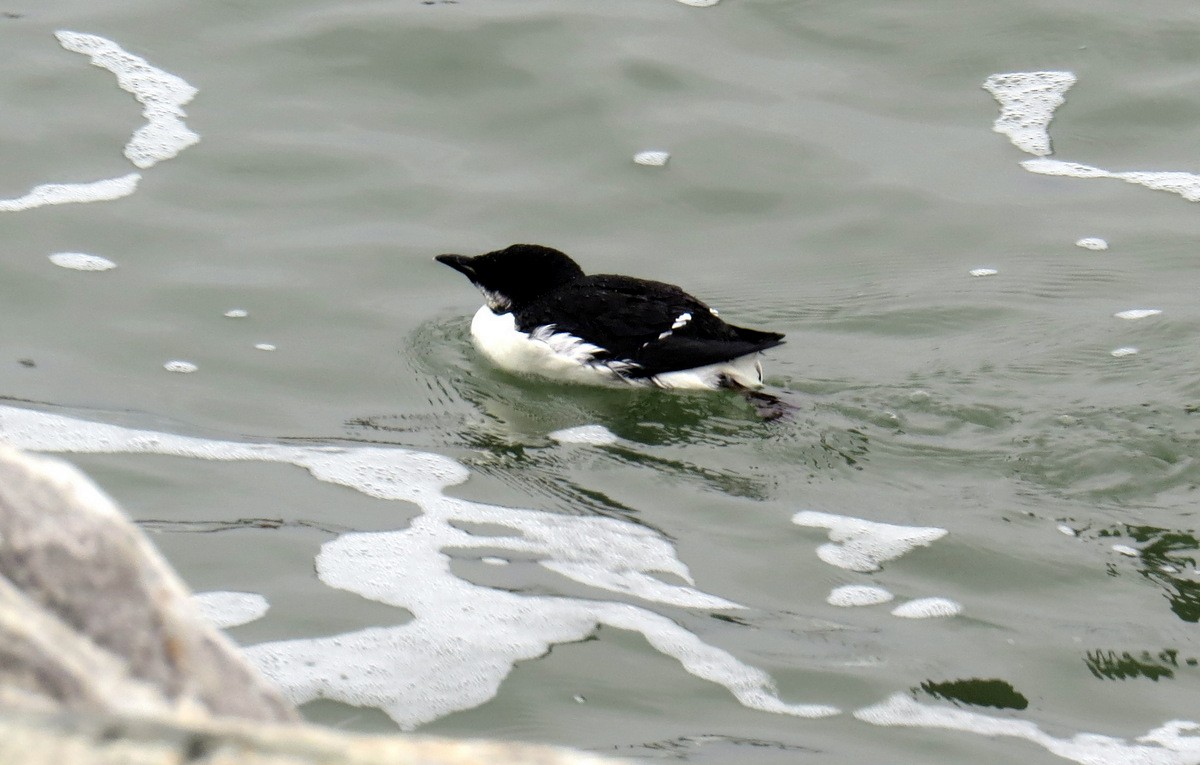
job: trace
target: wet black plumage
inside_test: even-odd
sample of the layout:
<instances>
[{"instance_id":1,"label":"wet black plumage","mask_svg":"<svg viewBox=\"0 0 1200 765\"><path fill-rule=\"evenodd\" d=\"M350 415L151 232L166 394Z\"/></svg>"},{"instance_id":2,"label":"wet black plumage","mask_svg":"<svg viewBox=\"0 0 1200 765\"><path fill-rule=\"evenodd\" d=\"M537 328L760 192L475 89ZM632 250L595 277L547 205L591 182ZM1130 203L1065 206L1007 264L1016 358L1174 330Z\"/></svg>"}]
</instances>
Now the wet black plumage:
<instances>
[{"instance_id":1,"label":"wet black plumage","mask_svg":"<svg viewBox=\"0 0 1200 765\"><path fill-rule=\"evenodd\" d=\"M777 346L783 342L783 334L734 326L714 315L706 304L673 285L619 275L594 275L581 277L552 290L525 307L513 311L519 329L526 332L548 324L605 349L609 358L632 362L636 367L625 374L631 377L646 377L670 371L684 370L730 360ZM680 326L675 326L684 315L690 317Z\"/></svg>"},{"instance_id":2,"label":"wet black plumage","mask_svg":"<svg viewBox=\"0 0 1200 765\"><path fill-rule=\"evenodd\" d=\"M619 374L630 379L646 378L667 372L687 370L734 359L781 345L783 334L735 326L724 321L704 303L672 284L618 275L588 275L563 252L538 245L518 244L480 256L440 255L437 260L467 275L486 295L495 313L512 312L518 330L529 333L544 327L569 334L603 349L593 359L628 362Z\"/></svg>"}]
</instances>

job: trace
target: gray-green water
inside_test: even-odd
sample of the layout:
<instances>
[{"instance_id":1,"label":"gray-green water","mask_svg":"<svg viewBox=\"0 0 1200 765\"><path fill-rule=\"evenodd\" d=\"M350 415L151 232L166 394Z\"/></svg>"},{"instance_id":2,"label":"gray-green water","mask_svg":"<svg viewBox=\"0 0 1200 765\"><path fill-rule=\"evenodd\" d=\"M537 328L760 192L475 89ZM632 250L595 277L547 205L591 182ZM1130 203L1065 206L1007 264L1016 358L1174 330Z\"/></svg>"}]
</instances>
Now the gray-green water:
<instances>
[{"instance_id":1,"label":"gray-green water","mask_svg":"<svg viewBox=\"0 0 1200 765\"><path fill-rule=\"evenodd\" d=\"M494 697L419 726L424 733L543 740L636 757L714 762L1127 762L1198 763L1200 748L1167 736L1133 740L1173 719L1197 719L1200 600L1198 565L1200 208L1178 196L1112 180L1037 176L1018 165L1029 157L991 129L999 106L981 86L992 73L1061 70L1078 76L1049 128L1057 158L1115 171L1200 171L1200 12L1190 3L823 3L741 0L694 8L671 0L178 3L0 2L0 199L17 199L40 183L89 182L132 172L120 150L144 118L113 76L55 41L58 29L98 35L199 88L185 110L200 143L144 171L136 193L118 200L0 212L1 392L12 406L145 431L294 447L392 445L459 461L471 476L446 495L548 517L610 518L669 547L702 592L745 608L689 607L591 585L546 566L571 555L530 550L496 566L495 525L451 520L481 543L445 546L451 575L479 592L577 608L625 603L770 676L784 703L835 705L842 714L814 720L747 707L724 686L693 675L637 630L594 626L507 671ZM466 325L479 297L432 255L494 249L519 240L559 246L590 269L678 282L739 323L788 333L767 360L768 382L800 409L790 422L764 426L737 398L554 386L494 372L470 348ZM431 506L376 498L283 464L120 453L70 456L146 526L194 589L261 592L272 610L230 634L246 645L418 623L411 611L318 581L313 556L341 533L411 531ZM827 531L791 523L802 509L949 533L866 574L835 567L817 557ZM394 729L383 712L319 700L305 707L315 719L357 730ZM826 604L831 588L871 583L896 595L893 603L850 609ZM71 423L49 418L32 427L50 450L130 452L107 443L71 444ZM930 596L961 604L959 616L910 620L890 614L898 604ZM118 263L102 274L65 270L46 259L55 252L90 252ZM620 439L608 447L558 443L551 431L600 424ZM862 711L900 693L922 705L898 728ZM648 148L671 152L666 167L637 166L631 157ZM530 619L530 633L553 631L553 608ZM427 686L430 708L462 690ZM196 363L193 375L164 371L172 358ZM1128 308L1163 311L1138 321L1113 317ZM1075 246L1082 236L1106 239L1104 252Z\"/></svg>"}]
</instances>

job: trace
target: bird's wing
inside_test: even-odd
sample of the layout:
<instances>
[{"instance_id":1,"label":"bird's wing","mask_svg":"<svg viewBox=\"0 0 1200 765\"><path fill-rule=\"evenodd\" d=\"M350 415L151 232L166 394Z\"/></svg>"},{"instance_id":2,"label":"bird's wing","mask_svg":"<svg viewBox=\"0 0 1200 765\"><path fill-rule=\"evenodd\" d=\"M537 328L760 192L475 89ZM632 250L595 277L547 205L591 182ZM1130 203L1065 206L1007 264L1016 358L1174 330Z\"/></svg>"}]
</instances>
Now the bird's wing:
<instances>
[{"instance_id":1,"label":"bird's wing","mask_svg":"<svg viewBox=\"0 0 1200 765\"><path fill-rule=\"evenodd\" d=\"M597 360L610 359L632 362L636 366L625 373L632 377L643 377L726 361L781 344L782 334L735 327L723 321L705 304L674 285L619 276L600 275L582 278L553 292L517 314L518 327L524 332L553 323L556 332L568 333L605 350L594 355Z\"/></svg>"}]
</instances>

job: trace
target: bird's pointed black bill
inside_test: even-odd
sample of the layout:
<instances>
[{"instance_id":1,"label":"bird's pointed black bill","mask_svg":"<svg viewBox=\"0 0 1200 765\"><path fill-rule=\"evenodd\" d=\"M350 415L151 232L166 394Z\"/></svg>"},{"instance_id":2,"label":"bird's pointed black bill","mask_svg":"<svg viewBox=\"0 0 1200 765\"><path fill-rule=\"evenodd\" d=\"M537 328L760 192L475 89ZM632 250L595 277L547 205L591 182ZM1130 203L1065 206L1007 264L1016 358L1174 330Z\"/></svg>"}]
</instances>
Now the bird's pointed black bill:
<instances>
[{"instance_id":1,"label":"bird's pointed black bill","mask_svg":"<svg viewBox=\"0 0 1200 765\"><path fill-rule=\"evenodd\" d=\"M475 275L475 271L471 264L472 257L455 254L442 254L433 258L438 262L448 266L473 279Z\"/></svg>"}]
</instances>

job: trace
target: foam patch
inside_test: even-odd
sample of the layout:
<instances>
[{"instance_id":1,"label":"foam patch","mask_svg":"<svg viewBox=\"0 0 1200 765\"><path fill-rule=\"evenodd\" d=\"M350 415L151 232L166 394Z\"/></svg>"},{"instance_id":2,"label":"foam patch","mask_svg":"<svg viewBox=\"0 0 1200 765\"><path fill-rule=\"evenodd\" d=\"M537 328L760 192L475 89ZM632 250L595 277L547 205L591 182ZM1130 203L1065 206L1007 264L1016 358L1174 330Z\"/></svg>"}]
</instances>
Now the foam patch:
<instances>
[{"instance_id":1,"label":"foam patch","mask_svg":"<svg viewBox=\"0 0 1200 765\"><path fill-rule=\"evenodd\" d=\"M841 607L858 607L876 605L889 602L894 599L894 595L884 588L868 585L847 585L834 588L826 598L826 602L831 605Z\"/></svg>"},{"instance_id":2,"label":"foam patch","mask_svg":"<svg viewBox=\"0 0 1200 765\"><path fill-rule=\"evenodd\" d=\"M1127 765L1132 762L1148 765L1193 765L1200 760L1200 736L1182 734L1200 729L1199 723L1181 720L1169 721L1132 741L1095 734L1082 733L1066 738L1058 738L1043 731L1033 722L1009 717L995 717L964 709L921 704L907 694L899 693L873 706L856 711L853 717L876 726L950 730L990 737L1006 737L1022 739L1042 747L1056 756L1084 765Z\"/></svg>"},{"instance_id":3,"label":"foam patch","mask_svg":"<svg viewBox=\"0 0 1200 765\"><path fill-rule=\"evenodd\" d=\"M893 616L912 619L942 618L959 615L963 610L962 605L950 599L935 597L929 597L912 600L896 607L891 612Z\"/></svg>"},{"instance_id":4,"label":"foam patch","mask_svg":"<svg viewBox=\"0 0 1200 765\"><path fill-rule=\"evenodd\" d=\"M663 166L667 164L670 154L664 151L643 151L634 155L634 162L641 165L652 166Z\"/></svg>"},{"instance_id":5,"label":"foam patch","mask_svg":"<svg viewBox=\"0 0 1200 765\"><path fill-rule=\"evenodd\" d=\"M94 65L104 68L116 75L119 86L132 94L143 107L143 115L148 122L133 133L124 150L125 155L135 166L145 169L176 154L199 141L199 136L183 122L184 113L182 106L195 97L196 89L181 78L151 65L144 59L127 52L114 42L98 36L63 30L55 33L60 45L66 50L88 55ZM48 205L110 201L131 195L136 189L141 176L135 172L123 176L86 183L54 183L37 186L20 198L0 199L0 212L22 211Z\"/></svg>"},{"instance_id":6,"label":"foam patch","mask_svg":"<svg viewBox=\"0 0 1200 765\"><path fill-rule=\"evenodd\" d=\"M793 523L802 526L828 529L831 542L817 548L818 557L828 564L853 571L866 572L879 570L882 563L897 558L918 547L926 546L946 535L947 530L934 527L911 527L868 521L851 517L811 511L803 511L792 517Z\"/></svg>"},{"instance_id":7,"label":"foam patch","mask_svg":"<svg viewBox=\"0 0 1200 765\"><path fill-rule=\"evenodd\" d=\"M125 147L124 154L136 166L143 169L170 158L199 141L199 136L182 121L185 116L182 106L192 100L198 91L183 79L149 64L145 59L129 53L112 41L98 36L68 31L57 31L56 37L64 49L89 56L93 65L106 69L116 76L119 87L132 94L143 107L143 116L148 122L136 130Z\"/></svg>"},{"instance_id":8,"label":"foam patch","mask_svg":"<svg viewBox=\"0 0 1200 765\"><path fill-rule=\"evenodd\" d=\"M1190 201L1200 201L1200 174L1178 171L1111 171L1080 163L1050 159L1046 156L1052 153L1048 129L1055 112L1065 101L1065 93L1077 80L1071 72L1020 72L990 75L982 86L991 93L1000 105L1000 116L994 121L993 130L1008 135L1014 146L1038 157L1020 163L1026 170L1038 174L1082 178L1112 178L1157 190L1175 193ZM1104 240L1080 240L1100 242Z\"/></svg>"},{"instance_id":9,"label":"foam patch","mask_svg":"<svg viewBox=\"0 0 1200 765\"><path fill-rule=\"evenodd\" d=\"M87 183L63 184L46 184L37 186L25 195L18 198L0 200L0 212L16 212L51 205L115 200L131 195L136 189L141 176L136 172L124 176Z\"/></svg>"},{"instance_id":10,"label":"foam patch","mask_svg":"<svg viewBox=\"0 0 1200 765\"><path fill-rule=\"evenodd\" d=\"M478 548L478 557L499 560L498 551L509 551L582 585L649 603L692 609L741 609L739 604L699 591L668 540L647 527L603 517L569 516L475 503L446 496L443 489L467 480L467 469L448 458L398 448L305 446L210 440L121 427L0 405L0 438L21 449L57 452L159 454L210 460L285 463L306 469L315 479L347 487L380 499L413 502L423 511L402 531L345 534L323 545L317 559L318 576L326 584L410 611L411 622L326 637L275 642L249 647L246 654L298 705L321 697L384 710L405 729L489 701L517 662L542 656L556 643L581 641L602 625L640 632L655 649L676 659L687 672L725 687L741 704L753 709L803 717L837 715L837 708L821 704L791 704L779 698L769 675L704 642L679 624L642 606L600 599L524 595L469 583L450 572L450 549L460 558ZM457 524L511 528L510 536L474 536ZM657 574L684 581L686 585L664 582Z\"/></svg>"},{"instance_id":11,"label":"foam patch","mask_svg":"<svg viewBox=\"0 0 1200 765\"><path fill-rule=\"evenodd\" d=\"M1094 237L1087 237L1079 239L1075 243L1077 247L1095 251L1102 251L1107 250L1109 246L1105 239Z\"/></svg>"},{"instance_id":12,"label":"foam patch","mask_svg":"<svg viewBox=\"0 0 1200 765\"><path fill-rule=\"evenodd\" d=\"M208 622L219 629L226 629L255 621L265 615L269 609L269 604L266 598L259 594L246 592L210 591L192 595L192 602Z\"/></svg>"},{"instance_id":13,"label":"foam patch","mask_svg":"<svg viewBox=\"0 0 1200 765\"><path fill-rule=\"evenodd\" d=\"M991 93L1000 106L1000 114L994 122L993 131L1007 135L1017 149L1039 156L1045 156L1053 153L1048 128L1056 110L1065 102L1065 92L1077 82L1074 73L1057 71L994 73L985 80L983 87Z\"/></svg>"},{"instance_id":14,"label":"foam patch","mask_svg":"<svg viewBox=\"0 0 1200 765\"><path fill-rule=\"evenodd\" d=\"M555 431L548 434L549 438L562 443L594 445L609 445L617 443L619 439L616 435L602 425L584 425Z\"/></svg>"},{"instance_id":15,"label":"foam patch","mask_svg":"<svg viewBox=\"0 0 1200 765\"><path fill-rule=\"evenodd\" d=\"M1131 309L1115 313L1113 317L1125 320L1137 320L1157 316L1164 312L1160 309Z\"/></svg>"},{"instance_id":16,"label":"foam patch","mask_svg":"<svg viewBox=\"0 0 1200 765\"><path fill-rule=\"evenodd\" d=\"M1200 175L1186 172L1172 171L1131 171L1115 172L1079 163L1062 161L1046 158L1024 160L1021 164L1028 171L1045 175L1081 178L1108 178L1121 180L1155 190L1175 193L1192 202L1200 201Z\"/></svg>"},{"instance_id":17,"label":"foam patch","mask_svg":"<svg viewBox=\"0 0 1200 765\"><path fill-rule=\"evenodd\" d=\"M104 257L81 253L64 253L54 253L47 258L55 265L67 269L82 271L104 271L116 268L116 263Z\"/></svg>"}]
</instances>

